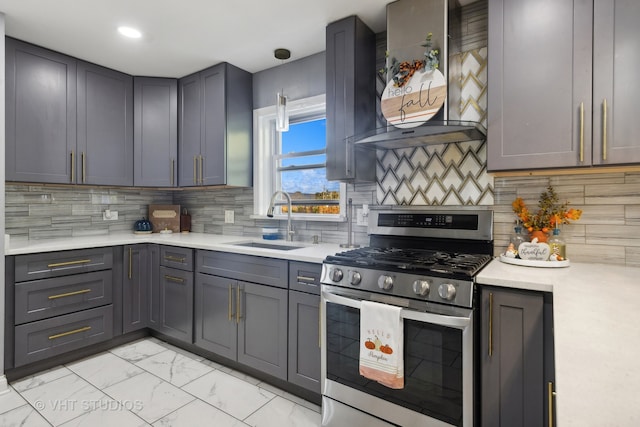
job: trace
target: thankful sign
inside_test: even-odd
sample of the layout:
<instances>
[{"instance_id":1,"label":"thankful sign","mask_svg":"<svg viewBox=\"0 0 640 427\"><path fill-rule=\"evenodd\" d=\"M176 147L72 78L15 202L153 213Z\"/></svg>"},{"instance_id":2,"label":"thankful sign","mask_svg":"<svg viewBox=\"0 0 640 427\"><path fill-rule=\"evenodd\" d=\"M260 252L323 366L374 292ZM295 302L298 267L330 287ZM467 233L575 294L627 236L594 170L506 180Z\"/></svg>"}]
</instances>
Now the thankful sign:
<instances>
[{"instance_id":1,"label":"thankful sign","mask_svg":"<svg viewBox=\"0 0 640 427\"><path fill-rule=\"evenodd\" d=\"M521 259L529 260L533 260L544 261L548 260L551 252L550 246L546 243L528 242L524 242L519 245L518 250L518 254Z\"/></svg>"},{"instance_id":2,"label":"thankful sign","mask_svg":"<svg viewBox=\"0 0 640 427\"><path fill-rule=\"evenodd\" d=\"M409 128L421 125L433 117L445 103L447 86L443 75L438 69L416 72L407 83L400 87L392 79L385 89L381 98L381 109L384 116L390 124L402 128Z\"/></svg>"}]
</instances>

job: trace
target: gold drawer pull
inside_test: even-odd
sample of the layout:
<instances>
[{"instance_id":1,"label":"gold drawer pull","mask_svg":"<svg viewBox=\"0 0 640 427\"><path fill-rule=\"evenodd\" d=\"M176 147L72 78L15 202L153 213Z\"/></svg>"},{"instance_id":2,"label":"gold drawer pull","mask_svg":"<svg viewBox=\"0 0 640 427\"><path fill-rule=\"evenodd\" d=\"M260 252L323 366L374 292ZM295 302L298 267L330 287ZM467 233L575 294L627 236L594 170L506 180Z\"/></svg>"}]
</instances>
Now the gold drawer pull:
<instances>
[{"instance_id":1,"label":"gold drawer pull","mask_svg":"<svg viewBox=\"0 0 640 427\"><path fill-rule=\"evenodd\" d=\"M71 176L71 183L74 183L75 179L75 158L74 151L71 151L71 168L70 172Z\"/></svg>"},{"instance_id":2,"label":"gold drawer pull","mask_svg":"<svg viewBox=\"0 0 640 427\"><path fill-rule=\"evenodd\" d=\"M181 263L185 262L186 258L184 257L178 257L167 255L164 258L165 260L170 261L181 262Z\"/></svg>"},{"instance_id":3,"label":"gold drawer pull","mask_svg":"<svg viewBox=\"0 0 640 427\"><path fill-rule=\"evenodd\" d=\"M301 282L305 284L310 284L306 282L311 282L315 283L315 278L313 277L304 276L298 275L297 278L298 282Z\"/></svg>"},{"instance_id":4,"label":"gold drawer pull","mask_svg":"<svg viewBox=\"0 0 640 427\"><path fill-rule=\"evenodd\" d=\"M67 266L83 264L89 263L93 260L89 259L85 259L81 260L78 260L65 262L55 263L48 264L47 268L53 268Z\"/></svg>"},{"instance_id":5,"label":"gold drawer pull","mask_svg":"<svg viewBox=\"0 0 640 427\"><path fill-rule=\"evenodd\" d=\"M82 290L54 295L49 296L48 299L51 300L67 297L72 296L83 294L91 292L91 289L84 289Z\"/></svg>"},{"instance_id":6,"label":"gold drawer pull","mask_svg":"<svg viewBox=\"0 0 640 427\"><path fill-rule=\"evenodd\" d=\"M75 334L91 330L93 328L90 326L86 326L84 327L69 331L58 334L53 335L48 337L49 340L53 340L56 339Z\"/></svg>"},{"instance_id":7,"label":"gold drawer pull","mask_svg":"<svg viewBox=\"0 0 640 427\"><path fill-rule=\"evenodd\" d=\"M233 320L232 305L232 286L233 285L229 284L228 291L228 320L231 321Z\"/></svg>"},{"instance_id":8,"label":"gold drawer pull","mask_svg":"<svg viewBox=\"0 0 640 427\"><path fill-rule=\"evenodd\" d=\"M129 247L129 262L128 275L128 279L132 279L132 260L132 249L133 248Z\"/></svg>"},{"instance_id":9,"label":"gold drawer pull","mask_svg":"<svg viewBox=\"0 0 640 427\"><path fill-rule=\"evenodd\" d=\"M177 277L168 275L164 275L165 279L171 281L178 283L184 283L184 279L182 278Z\"/></svg>"}]
</instances>

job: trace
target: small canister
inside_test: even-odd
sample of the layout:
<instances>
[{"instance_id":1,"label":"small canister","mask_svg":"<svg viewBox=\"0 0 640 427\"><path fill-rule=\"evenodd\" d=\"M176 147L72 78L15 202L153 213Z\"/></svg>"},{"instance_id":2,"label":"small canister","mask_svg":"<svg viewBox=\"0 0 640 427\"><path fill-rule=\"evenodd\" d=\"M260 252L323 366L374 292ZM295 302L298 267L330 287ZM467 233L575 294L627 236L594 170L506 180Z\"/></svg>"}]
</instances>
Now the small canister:
<instances>
[{"instance_id":1,"label":"small canister","mask_svg":"<svg viewBox=\"0 0 640 427\"><path fill-rule=\"evenodd\" d=\"M191 228L191 215L189 214L188 213L186 208L183 208L182 213L180 216L180 230L182 233L186 233L190 232Z\"/></svg>"}]
</instances>

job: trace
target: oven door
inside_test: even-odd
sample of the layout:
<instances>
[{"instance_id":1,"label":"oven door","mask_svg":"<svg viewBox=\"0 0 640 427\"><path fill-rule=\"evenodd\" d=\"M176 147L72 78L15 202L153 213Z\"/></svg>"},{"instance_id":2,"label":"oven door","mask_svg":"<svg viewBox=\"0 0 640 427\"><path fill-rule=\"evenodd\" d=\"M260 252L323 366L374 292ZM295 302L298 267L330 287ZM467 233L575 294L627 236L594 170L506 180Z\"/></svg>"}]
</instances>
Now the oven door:
<instances>
[{"instance_id":1,"label":"oven door","mask_svg":"<svg viewBox=\"0 0 640 427\"><path fill-rule=\"evenodd\" d=\"M345 425L343 419L356 419L357 413L346 416L346 412L357 410L390 423L405 426L446 426L469 427L473 425L474 410L473 403L473 377L474 373L473 350L473 310L454 307L441 307L433 304L322 284L322 368L323 426ZM402 316L404 320L404 361L405 387L400 390L388 388L359 374L360 326L360 306L362 300L376 301L403 307ZM343 415L337 414L335 408L340 408ZM332 405L332 400L340 403Z\"/></svg>"}]
</instances>

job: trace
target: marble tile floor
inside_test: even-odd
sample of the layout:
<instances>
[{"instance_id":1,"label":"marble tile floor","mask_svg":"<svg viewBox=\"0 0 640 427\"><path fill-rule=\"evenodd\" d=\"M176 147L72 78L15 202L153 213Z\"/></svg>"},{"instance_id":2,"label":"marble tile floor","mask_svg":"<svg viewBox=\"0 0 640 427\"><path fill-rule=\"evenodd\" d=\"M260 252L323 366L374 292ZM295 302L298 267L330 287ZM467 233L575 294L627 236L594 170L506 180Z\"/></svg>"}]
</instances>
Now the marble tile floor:
<instances>
[{"instance_id":1,"label":"marble tile floor","mask_svg":"<svg viewBox=\"0 0 640 427\"><path fill-rule=\"evenodd\" d=\"M320 407L261 381L178 348L154 338L145 338L81 360L51 369L11 383L11 391L0 396L0 427L23 426L29 427L50 426L77 427L83 426L98 427L102 426L133 427L151 426L158 427L194 427L201 426L232 427L263 426L294 427L320 426Z\"/></svg>"}]
</instances>

